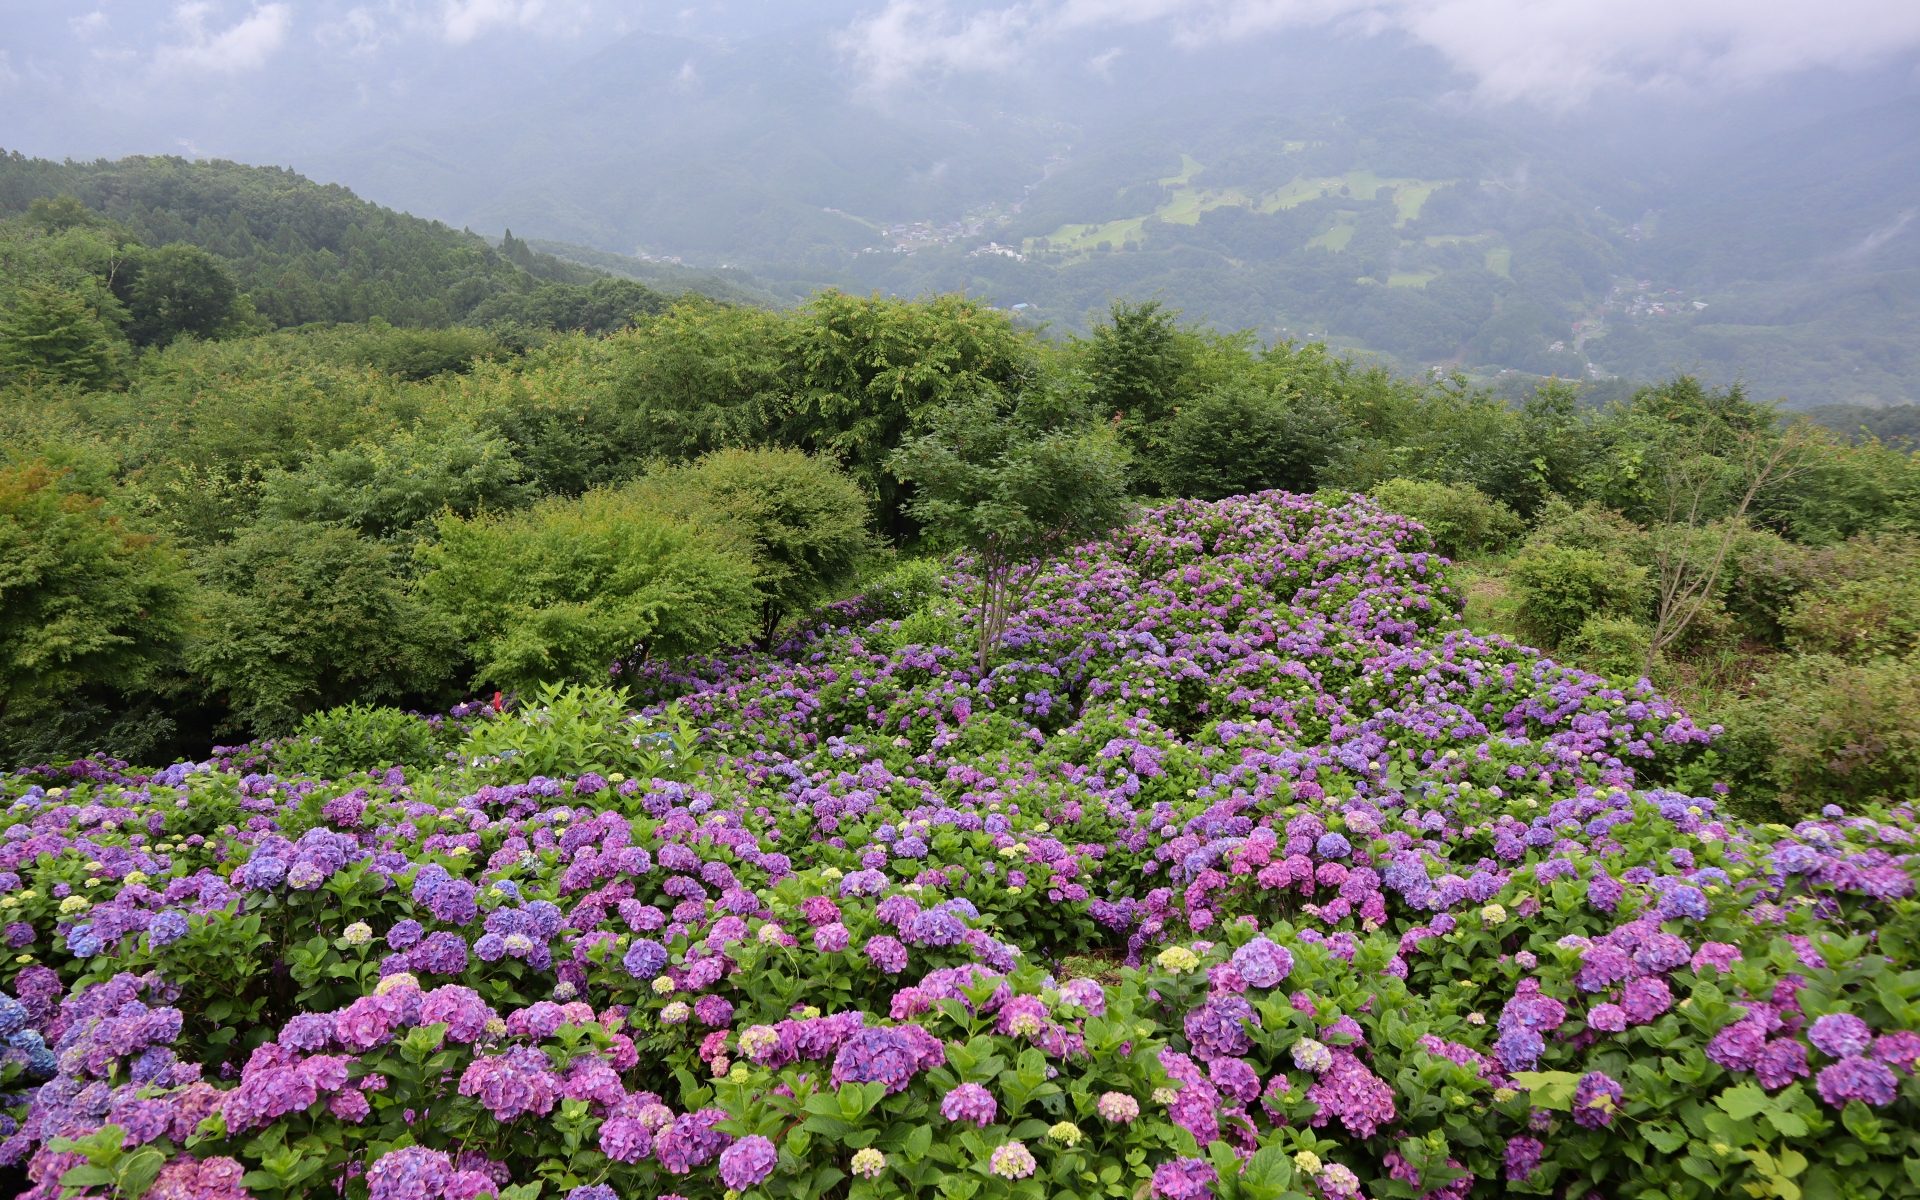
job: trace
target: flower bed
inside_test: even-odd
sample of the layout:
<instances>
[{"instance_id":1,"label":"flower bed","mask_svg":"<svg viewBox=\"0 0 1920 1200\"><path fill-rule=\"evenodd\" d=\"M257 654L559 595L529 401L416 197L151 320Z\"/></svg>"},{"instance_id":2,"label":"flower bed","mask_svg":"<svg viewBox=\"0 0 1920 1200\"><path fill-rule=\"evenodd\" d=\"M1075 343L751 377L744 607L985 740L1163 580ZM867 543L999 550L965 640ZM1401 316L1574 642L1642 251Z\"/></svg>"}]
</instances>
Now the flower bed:
<instances>
[{"instance_id":1,"label":"flower bed","mask_svg":"<svg viewBox=\"0 0 1920 1200\"><path fill-rule=\"evenodd\" d=\"M557 738L558 708L461 714L472 727L447 764L320 779L275 777L266 747L148 773L98 761L13 775L0 855L9 992L0 1009L10 1110L0 1156L27 1169L33 1195L450 1197L853 1196L1463 1197L1468 1195L1893 1196L1920 1190L1920 981L1912 808L1753 828L1726 816L1698 769L1707 731L1663 700L1469 634L1424 532L1370 505L1271 495L1169 507L1046 571L987 677L928 631L957 628L958 600L893 621L855 603L773 654L677 665L627 680L650 708L596 725L592 756L557 777L514 778L516 736ZM660 749L669 705L698 735ZM649 777L625 777L627 741Z\"/></svg>"}]
</instances>

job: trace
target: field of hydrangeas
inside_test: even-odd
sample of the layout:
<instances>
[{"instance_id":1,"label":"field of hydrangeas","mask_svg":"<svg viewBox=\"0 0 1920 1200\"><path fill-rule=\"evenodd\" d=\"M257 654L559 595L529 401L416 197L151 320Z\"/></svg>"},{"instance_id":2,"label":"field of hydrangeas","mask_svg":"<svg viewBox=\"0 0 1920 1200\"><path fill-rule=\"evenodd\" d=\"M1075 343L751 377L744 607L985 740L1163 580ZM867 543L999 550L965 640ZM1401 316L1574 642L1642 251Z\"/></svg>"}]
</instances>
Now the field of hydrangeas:
<instances>
[{"instance_id":1,"label":"field of hydrangeas","mask_svg":"<svg viewBox=\"0 0 1920 1200\"><path fill-rule=\"evenodd\" d=\"M964 562L934 595L884 588L837 607L774 653L651 667L613 691L576 688L432 719L343 713L335 737L232 749L153 772L97 760L0 776L5 1159L32 1197L282 1198L1003 1197L1816 1197L1920 1195L1920 926L1913 807L1825 814L1792 827L1742 822L1702 770L1706 730L1643 685L1629 690L1464 629L1446 568L1419 527L1370 505L1272 493L1213 504L1175 503L1047 568L982 679L967 643Z\"/></svg>"}]
</instances>

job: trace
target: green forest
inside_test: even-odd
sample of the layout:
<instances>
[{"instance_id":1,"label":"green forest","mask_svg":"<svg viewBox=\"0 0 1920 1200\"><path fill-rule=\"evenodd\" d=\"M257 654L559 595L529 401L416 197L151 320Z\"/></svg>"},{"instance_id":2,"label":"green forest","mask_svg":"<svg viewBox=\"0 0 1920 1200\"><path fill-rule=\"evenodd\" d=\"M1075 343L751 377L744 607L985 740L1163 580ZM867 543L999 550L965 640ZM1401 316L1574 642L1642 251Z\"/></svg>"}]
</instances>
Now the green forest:
<instances>
[{"instance_id":1,"label":"green forest","mask_svg":"<svg viewBox=\"0 0 1920 1200\"><path fill-rule=\"evenodd\" d=\"M938 587L928 553L959 546L1016 588L1016 561L1158 497L1213 499L1262 490L1361 492L1422 522L1467 594L1471 622L1623 681L1646 676L1727 732L1708 753L1714 778L1736 780L1745 803L1788 810L1907 793L1920 784L1920 471L1895 414L1835 409L1822 425L1685 376L1597 396L1560 381L1498 395L1457 376L1409 378L1327 348L1196 326L1154 302L1115 302L1085 335L1049 335L964 295L907 300L824 291L784 309L751 294L681 295L381 209L283 171L162 159L59 165L12 157L0 164L0 756L17 764L97 751L151 760L225 740L284 735L347 704L440 711L463 697L528 691L675 656L778 641L806 611L855 593Z\"/></svg>"}]
</instances>

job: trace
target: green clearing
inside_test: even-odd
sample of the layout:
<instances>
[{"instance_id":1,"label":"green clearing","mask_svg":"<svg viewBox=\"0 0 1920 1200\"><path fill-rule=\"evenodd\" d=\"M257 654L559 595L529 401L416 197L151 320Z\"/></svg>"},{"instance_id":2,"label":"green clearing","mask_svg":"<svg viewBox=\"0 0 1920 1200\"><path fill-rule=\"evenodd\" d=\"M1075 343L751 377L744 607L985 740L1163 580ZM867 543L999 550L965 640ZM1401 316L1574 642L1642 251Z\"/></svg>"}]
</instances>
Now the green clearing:
<instances>
[{"instance_id":1,"label":"green clearing","mask_svg":"<svg viewBox=\"0 0 1920 1200\"><path fill-rule=\"evenodd\" d=\"M1044 239L1052 251L1074 254L1090 253L1104 241L1117 248L1141 236L1146 220L1155 219L1172 224L1195 225L1204 213L1226 207L1241 207L1269 215L1315 200L1337 196L1367 202L1376 200L1384 189L1392 195L1396 210L1396 224L1403 226L1417 217L1429 196L1451 181L1383 177L1369 170L1351 171L1339 176L1296 178L1280 188L1253 197L1242 188L1210 189L1192 185L1204 165L1183 152L1179 173L1156 180L1173 194L1151 214L1091 224L1065 224L1044 238L1026 238L1022 248L1033 252ZM1352 237L1352 214L1344 214L1338 223L1309 243L1338 251L1344 248ZM1308 143L1289 143L1289 148L1304 149Z\"/></svg>"},{"instance_id":2,"label":"green clearing","mask_svg":"<svg viewBox=\"0 0 1920 1200\"><path fill-rule=\"evenodd\" d=\"M1504 277L1510 277L1511 260L1512 254L1510 246L1501 245L1488 250L1485 257L1485 265L1488 270Z\"/></svg>"},{"instance_id":3,"label":"green clearing","mask_svg":"<svg viewBox=\"0 0 1920 1200\"><path fill-rule=\"evenodd\" d=\"M1308 246L1327 249L1336 252L1344 251L1353 238L1355 232L1354 213L1350 211L1342 211L1333 226L1309 240Z\"/></svg>"},{"instance_id":4,"label":"green clearing","mask_svg":"<svg viewBox=\"0 0 1920 1200\"><path fill-rule=\"evenodd\" d=\"M1388 286L1398 288L1424 288L1433 280L1439 277L1440 272L1436 270L1414 272L1394 272L1389 274Z\"/></svg>"}]
</instances>

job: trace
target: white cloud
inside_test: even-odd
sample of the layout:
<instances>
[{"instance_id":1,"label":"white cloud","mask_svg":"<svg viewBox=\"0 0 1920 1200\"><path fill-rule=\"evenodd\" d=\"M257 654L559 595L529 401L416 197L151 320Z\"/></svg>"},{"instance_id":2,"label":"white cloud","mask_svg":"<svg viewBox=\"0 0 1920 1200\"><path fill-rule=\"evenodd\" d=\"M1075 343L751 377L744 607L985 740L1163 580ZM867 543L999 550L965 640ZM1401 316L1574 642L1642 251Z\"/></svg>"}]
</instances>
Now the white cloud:
<instances>
[{"instance_id":1,"label":"white cloud","mask_svg":"<svg viewBox=\"0 0 1920 1200\"><path fill-rule=\"evenodd\" d=\"M1475 79L1482 98L1568 105L1618 87L1737 86L1808 68L1862 68L1920 48L1920 4L1912 0L1640 0L1024 0L985 8L939 0L891 0L879 12L852 25L842 46L870 84L883 87L929 73L1003 70L1016 65L1033 47L1071 34L1129 26L1158 25L1175 44L1191 47L1250 38L1292 29L1349 23L1369 33L1398 29L1428 44Z\"/></svg>"},{"instance_id":2,"label":"white cloud","mask_svg":"<svg viewBox=\"0 0 1920 1200\"><path fill-rule=\"evenodd\" d=\"M570 35L581 33L593 19L592 5L578 0L442 0L439 15L440 33L450 42L462 45L497 29L523 29Z\"/></svg>"},{"instance_id":3,"label":"white cloud","mask_svg":"<svg viewBox=\"0 0 1920 1200\"><path fill-rule=\"evenodd\" d=\"M83 40L92 38L106 31L110 24L110 18L104 10L93 10L83 15L70 18L68 24L75 36Z\"/></svg>"},{"instance_id":4,"label":"white cloud","mask_svg":"<svg viewBox=\"0 0 1920 1200\"><path fill-rule=\"evenodd\" d=\"M260 4L223 31L208 29L213 5L202 0L175 5L172 22L182 40L160 46L154 54L154 70L164 74L197 74L235 73L260 69L285 41L293 20L291 6L285 3Z\"/></svg>"}]
</instances>

